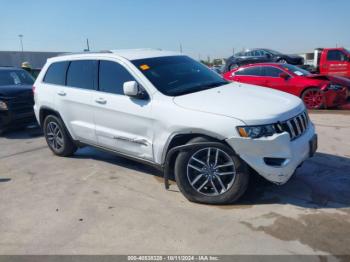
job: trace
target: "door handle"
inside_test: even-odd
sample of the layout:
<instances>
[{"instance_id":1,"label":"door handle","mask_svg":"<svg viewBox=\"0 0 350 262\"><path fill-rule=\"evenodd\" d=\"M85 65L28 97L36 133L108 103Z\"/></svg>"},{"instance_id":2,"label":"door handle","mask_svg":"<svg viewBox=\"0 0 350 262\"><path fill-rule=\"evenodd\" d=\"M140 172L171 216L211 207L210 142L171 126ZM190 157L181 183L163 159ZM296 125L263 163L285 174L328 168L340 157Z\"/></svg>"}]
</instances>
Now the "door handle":
<instances>
[{"instance_id":1,"label":"door handle","mask_svg":"<svg viewBox=\"0 0 350 262\"><path fill-rule=\"evenodd\" d=\"M99 98L94 101L97 103L101 104L105 104L108 102L103 98Z\"/></svg>"},{"instance_id":2,"label":"door handle","mask_svg":"<svg viewBox=\"0 0 350 262\"><path fill-rule=\"evenodd\" d=\"M66 96L66 93L63 91L59 91L57 94L61 96Z\"/></svg>"}]
</instances>

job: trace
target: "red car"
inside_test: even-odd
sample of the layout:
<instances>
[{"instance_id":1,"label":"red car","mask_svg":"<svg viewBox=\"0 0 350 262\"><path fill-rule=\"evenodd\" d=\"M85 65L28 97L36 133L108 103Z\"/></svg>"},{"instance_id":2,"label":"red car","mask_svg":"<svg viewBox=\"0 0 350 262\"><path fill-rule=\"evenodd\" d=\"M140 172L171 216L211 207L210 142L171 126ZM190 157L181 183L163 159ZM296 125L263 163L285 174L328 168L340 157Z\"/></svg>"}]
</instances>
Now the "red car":
<instances>
[{"instance_id":1,"label":"red car","mask_svg":"<svg viewBox=\"0 0 350 262\"><path fill-rule=\"evenodd\" d=\"M295 66L287 64L269 63L261 63L243 66L232 70L224 74L224 78L230 81L234 81L261 86L267 87L290 93L299 97L303 100L307 108L312 109L318 109L339 106L345 104L346 102L348 91L347 89L350 88L350 80L345 78L336 76L316 75Z\"/></svg>"}]
</instances>

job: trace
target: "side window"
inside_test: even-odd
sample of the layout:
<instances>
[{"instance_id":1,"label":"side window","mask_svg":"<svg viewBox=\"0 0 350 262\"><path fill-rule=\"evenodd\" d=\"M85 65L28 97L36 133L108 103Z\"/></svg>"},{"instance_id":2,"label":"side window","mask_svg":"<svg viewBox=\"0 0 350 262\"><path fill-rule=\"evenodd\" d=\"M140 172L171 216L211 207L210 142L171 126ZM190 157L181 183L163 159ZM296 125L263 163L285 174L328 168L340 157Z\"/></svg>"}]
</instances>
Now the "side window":
<instances>
[{"instance_id":1,"label":"side window","mask_svg":"<svg viewBox=\"0 0 350 262\"><path fill-rule=\"evenodd\" d=\"M79 60L75 61L71 61L71 62L68 69L67 76L67 86L85 89L93 90L94 88L94 78L96 70L95 64L96 66L97 62L98 61L90 60Z\"/></svg>"},{"instance_id":2,"label":"side window","mask_svg":"<svg viewBox=\"0 0 350 262\"><path fill-rule=\"evenodd\" d=\"M51 64L48 69L43 80L43 82L51 84L61 85L65 85L66 73L67 67L69 63L70 62L58 62Z\"/></svg>"},{"instance_id":3,"label":"side window","mask_svg":"<svg viewBox=\"0 0 350 262\"><path fill-rule=\"evenodd\" d=\"M265 67L263 68L264 74L264 76L269 77L279 77L280 74L284 72L283 71L275 67Z\"/></svg>"},{"instance_id":4,"label":"side window","mask_svg":"<svg viewBox=\"0 0 350 262\"><path fill-rule=\"evenodd\" d=\"M245 68L240 70L235 73L235 75L252 76L262 76L262 68L259 66L255 66L253 67Z\"/></svg>"},{"instance_id":5,"label":"side window","mask_svg":"<svg viewBox=\"0 0 350 262\"><path fill-rule=\"evenodd\" d=\"M123 89L123 84L128 81L135 81L134 77L121 65L115 62L109 61L102 61L104 60L100 61L99 72L99 90L105 92L122 95L124 94Z\"/></svg>"},{"instance_id":6,"label":"side window","mask_svg":"<svg viewBox=\"0 0 350 262\"><path fill-rule=\"evenodd\" d=\"M347 58L345 54L342 52L338 50L330 50L329 52L328 50L327 59L329 61L346 61Z\"/></svg>"}]
</instances>

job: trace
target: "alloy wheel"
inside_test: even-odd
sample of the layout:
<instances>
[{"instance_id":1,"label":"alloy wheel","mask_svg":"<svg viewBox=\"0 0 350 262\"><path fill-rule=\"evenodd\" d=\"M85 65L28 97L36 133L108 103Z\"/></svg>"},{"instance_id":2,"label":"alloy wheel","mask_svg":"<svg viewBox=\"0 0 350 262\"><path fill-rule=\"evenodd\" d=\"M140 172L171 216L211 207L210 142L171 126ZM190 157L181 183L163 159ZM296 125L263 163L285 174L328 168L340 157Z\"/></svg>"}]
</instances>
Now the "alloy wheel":
<instances>
[{"instance_id":1,"label":"alloy wheel","mask_svg":"<svg viewBox=\"0 0 350 262\"><path fill-rule=\"evenodd\" d=\"M223 194L230 189L233 184L235 180L236 175L236 171L235 164L230 156L224 151L218 148L210 147L202 149L195 152L190 158L187 165L187 177L190 184L198 193L209 196L217 196Z\"/></svg>"},{"instance_id":2,"label":"alloy wheel","mask_svg":"<svg viewBox=\"0 0 350 262\"><path fill-rule=\"evenodd\" d=\"M303 100L308 109L316 109L321 107L323 103L323 95L321 91L322 90L317 90L311 89L313 90L307 90L303 96Z\"/></svg>"},{"instance_id":3,"label":"alloy wheel","mask_svg":"<svg viewBox=\"0 0 350 262\"><path fill-rule=\"evenodd\" d=\"M46 130L46 134L47 140L50 146L56 151L57 151L61 150L64 145L64 140L62 132L60 127L57 123L52 121L47 124Z\"/></svg>"}]
</instances>

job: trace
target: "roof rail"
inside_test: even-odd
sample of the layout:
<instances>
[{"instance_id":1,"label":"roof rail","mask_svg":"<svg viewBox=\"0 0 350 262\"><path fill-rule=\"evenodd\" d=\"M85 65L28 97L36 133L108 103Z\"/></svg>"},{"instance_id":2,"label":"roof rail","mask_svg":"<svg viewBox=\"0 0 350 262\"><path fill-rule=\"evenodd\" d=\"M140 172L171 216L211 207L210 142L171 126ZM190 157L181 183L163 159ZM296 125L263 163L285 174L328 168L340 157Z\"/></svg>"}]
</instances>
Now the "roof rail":
<instances>
[{"instance_id":1,"label":"roof rail","mask_svg":"<svg viewBox=\"0 0 350 262\"><path fill-rule=\"evenodd\" d=\"M91 52L92 51L76 52L71 52L61 53L56 56L59 56L73 55L86 54L94 54L109 53L113 53L112 51L108 50L103 50L99 51L95 51Z\"/></svg>"}]
</instances>

